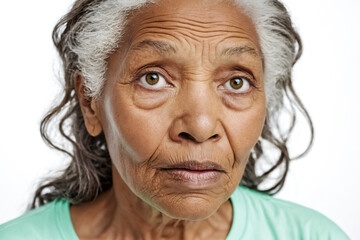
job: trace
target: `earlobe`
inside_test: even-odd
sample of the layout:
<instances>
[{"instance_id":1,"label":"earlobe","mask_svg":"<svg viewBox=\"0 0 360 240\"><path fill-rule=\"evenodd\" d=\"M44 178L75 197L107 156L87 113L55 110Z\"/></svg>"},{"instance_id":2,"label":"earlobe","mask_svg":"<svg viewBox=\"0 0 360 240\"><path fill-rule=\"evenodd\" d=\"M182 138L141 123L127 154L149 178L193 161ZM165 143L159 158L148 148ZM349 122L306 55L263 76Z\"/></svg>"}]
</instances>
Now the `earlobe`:
<instances>
[{"instance_id":1,"label":"earlobe","mask_svg":"<svg viewBox=\"0 0 360 240\"><path fill-rule=\"evenodd\" d=\"M97 105L94 99L89 98L86 94L86 90L84 84L84 80L82 74L78 71L75 75L74 80L74 84L75 90L81 109L85 124L87 130L90 135L94 137L98 135L102 132L102 127L99 116L99 112L97 108Z\"/></svg>"}]
</instances>

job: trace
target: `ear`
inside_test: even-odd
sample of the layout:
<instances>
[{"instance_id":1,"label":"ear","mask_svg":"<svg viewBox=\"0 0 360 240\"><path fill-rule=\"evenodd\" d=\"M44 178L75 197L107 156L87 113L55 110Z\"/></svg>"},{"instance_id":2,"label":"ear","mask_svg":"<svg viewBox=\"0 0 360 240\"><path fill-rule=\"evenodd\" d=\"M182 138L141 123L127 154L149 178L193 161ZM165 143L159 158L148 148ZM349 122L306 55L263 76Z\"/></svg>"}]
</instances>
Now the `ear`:
<instances>
[{"instance_id":1,"label":"ear","mask_svg":"<svg viewBox=\"0 0 360 240\"><path fill-rule=\"evenodd\" d=\"M74 85L76 94L78 98L81 109L85 124L87 130L90 135L94 137L98 135L102 132L102 127L99 116L99 112L97 108L97 105L94 99L89 98L86 94L86 89L84 85L84 80L82 74L78 70L75 74Z\"/></svg>"}]
</instances>

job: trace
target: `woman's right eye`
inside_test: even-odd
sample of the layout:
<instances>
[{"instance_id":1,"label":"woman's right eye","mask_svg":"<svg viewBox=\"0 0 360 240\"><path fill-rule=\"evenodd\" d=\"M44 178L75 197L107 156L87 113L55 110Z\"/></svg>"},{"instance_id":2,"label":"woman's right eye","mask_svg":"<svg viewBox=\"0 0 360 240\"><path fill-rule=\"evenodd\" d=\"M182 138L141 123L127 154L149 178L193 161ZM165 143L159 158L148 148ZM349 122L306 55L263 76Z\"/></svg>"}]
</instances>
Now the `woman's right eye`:
<instances>
[{"instance_id":1,"label":"woman's right eye","mask_svg":"<svg viewBox=\"0 0 360 240\"><path fill-rule=\"evenodd\" d=\"M139 80L139 81L143 87L150 89L160 89L165 87L169 85L166 81L164 77L160 74L156 72L148 72L140 77Z\"/></svg>"}]
</instances>

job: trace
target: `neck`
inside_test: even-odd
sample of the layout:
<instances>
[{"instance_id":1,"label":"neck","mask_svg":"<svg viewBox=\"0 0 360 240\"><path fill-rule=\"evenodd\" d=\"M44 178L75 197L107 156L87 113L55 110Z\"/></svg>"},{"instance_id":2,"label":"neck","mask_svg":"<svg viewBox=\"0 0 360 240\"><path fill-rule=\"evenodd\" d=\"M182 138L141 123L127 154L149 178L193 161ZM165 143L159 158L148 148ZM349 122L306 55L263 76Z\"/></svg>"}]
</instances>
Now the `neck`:
<instances>
[{"instance_id":1,"label":"neck","mask_svg":"<svg viewBox=\"0 0 360 240\"><path fill-rule=\"evenodd\" d=\"M80 239L85 238L118 239L210 239L225 239L230 230L232 219L232 206L229 200L223 203L216 212L207 219L196 221L191 221L174 219L169 217L148 204L131 192L127 186L120 178L117 174L114 174L114 186L109 190L99 195L94 201L74 206L72 206L70 210L72 222L75 230Z\"/></svg>"}]
</instances>

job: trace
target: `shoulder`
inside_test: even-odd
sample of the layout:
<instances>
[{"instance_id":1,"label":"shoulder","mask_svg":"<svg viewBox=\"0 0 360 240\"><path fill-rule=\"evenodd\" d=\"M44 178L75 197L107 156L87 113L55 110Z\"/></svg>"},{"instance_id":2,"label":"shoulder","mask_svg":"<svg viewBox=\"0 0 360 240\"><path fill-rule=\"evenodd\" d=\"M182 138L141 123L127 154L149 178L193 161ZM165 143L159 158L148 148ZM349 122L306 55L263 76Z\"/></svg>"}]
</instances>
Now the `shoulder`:
<instances>
[{"instance_id":1,"label":"shoulder","mask_svg":"<svg viewBox=\"0 0 360 240\"><path fill-rule=\"evenodd\" d=\"M69 212L69 203L65 200L56 200L52 202L33 210L32 210L25 214L0 226L0 239L71 239L75 238L64 238L69 235L69 223L71 227L71 222Z\"/></svg>"},{"instance_id":2,"label":"shoulder","mask_svg":"<svg viewBox=\"0 0 360 240\"><path fill-rule=\"evenodd\" d=\"M303 206L290 202L278 199L243 187L239 187L234 194L236 195L237 207L239 214L246 212L244 221L247 223L246 232L255 232L254 237L261 237L264 233L268 236L272 236L272 239L349 239L345 233L332 221L319 212ZM258 230L262 228L262 232Z\"/></svg>"}]
</instances>

